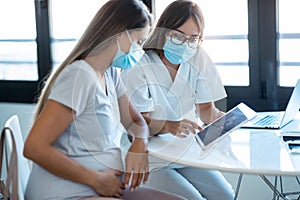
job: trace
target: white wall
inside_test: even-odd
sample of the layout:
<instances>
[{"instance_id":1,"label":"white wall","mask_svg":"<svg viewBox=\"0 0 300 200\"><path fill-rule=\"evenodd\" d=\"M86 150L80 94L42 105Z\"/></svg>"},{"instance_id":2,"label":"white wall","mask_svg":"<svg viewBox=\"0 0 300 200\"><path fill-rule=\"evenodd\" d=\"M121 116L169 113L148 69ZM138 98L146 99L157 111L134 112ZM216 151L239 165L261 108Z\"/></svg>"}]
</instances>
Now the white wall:
<instances>
[{"instance_id":1,"label":"white wall","mask_svg":"<svg viewBox=\"0 0 300 200\"><path fill-rule=\"evenodd\" d=\"M24 138L26 137L29 131L32 121L32 117L34 112L35 106L35 104L12 103L11 103L0 103L0 127L2 127L5 125L4 124L9 117L15 114L17 114L19 117L20 124Z\"/></svg>"},{"instance_id":2,"label":"white wall","mask_svg":"<svg viewBox=\"0 0 300 200\"><path fill-rule=\"evenodd\" d=\"M29 131L32 122L32 118L35 107L35 104L6 103L0 103L0 127L3 127L5 122L11 115L16 114L19 116L20 123L23 134L24 139L25 139ZM244 175L242 181L239 194L239 200L264 200L273 198L273 194L269 187L268 187L258 175ZM284 184L286 187L286 191L293 191L297 190L300 191L300 187L295 181L295 177L284 177ZM223 173L228 180L232 185L235 189L238 178L238 174L224 172L226 173ZM272 175L267 177L273 182L274 178Z\"/></svg>"}]
</instances>

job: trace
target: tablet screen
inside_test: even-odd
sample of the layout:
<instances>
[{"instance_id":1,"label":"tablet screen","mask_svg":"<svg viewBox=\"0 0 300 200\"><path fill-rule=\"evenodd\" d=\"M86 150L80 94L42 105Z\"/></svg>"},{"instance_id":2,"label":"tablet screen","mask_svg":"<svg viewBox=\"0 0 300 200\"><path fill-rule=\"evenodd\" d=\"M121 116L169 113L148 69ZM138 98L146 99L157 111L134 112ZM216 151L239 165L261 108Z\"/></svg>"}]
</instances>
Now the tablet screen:
<instances>
[{"instance_id":1,"label":"tablet screen","mask_svg":"<svg viewBox=\"0 0 300 200\"><path fill-rule=\"evenodd\" d=\"M247 118L241 110L237 107L232 110L206 127L203 131L197 133L199 138L203 141L202 142L205 146L209 144L226 133L237 127L241 124L247 120Z\"/></svg>"}]
</instances>

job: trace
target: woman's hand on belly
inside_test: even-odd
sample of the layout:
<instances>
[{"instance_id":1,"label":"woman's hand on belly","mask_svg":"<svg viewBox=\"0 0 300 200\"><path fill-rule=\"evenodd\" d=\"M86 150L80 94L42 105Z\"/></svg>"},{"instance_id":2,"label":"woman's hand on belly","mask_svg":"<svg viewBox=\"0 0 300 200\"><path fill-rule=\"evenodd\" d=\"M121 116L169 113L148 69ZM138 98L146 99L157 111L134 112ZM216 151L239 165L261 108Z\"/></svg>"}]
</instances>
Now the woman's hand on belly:
<instances>
[{"instance_id":1,"label":"woman's hand on belly","mask_svg":"<svg viewBox=\"0 0 300 200\"><path fill-rule=\"evenodd\" d=\"M91 185L97 193L104 197L111 197L122 198L125 187L124 185L118 176L122 176L122 172L117 170L111 169L105 169L107 170L95 171L94 179L91 183Z\"/></svg>"}]
</instances>

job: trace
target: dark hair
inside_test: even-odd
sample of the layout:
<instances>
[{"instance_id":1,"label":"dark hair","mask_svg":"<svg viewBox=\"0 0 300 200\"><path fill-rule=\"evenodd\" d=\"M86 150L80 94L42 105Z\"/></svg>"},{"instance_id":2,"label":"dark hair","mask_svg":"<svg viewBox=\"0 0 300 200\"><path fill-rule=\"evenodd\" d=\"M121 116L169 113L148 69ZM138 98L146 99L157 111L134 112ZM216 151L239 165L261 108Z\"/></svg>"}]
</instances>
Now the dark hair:
<instances>
[{"instance_id":1,"label":"dark hair","mask_svg":"<svg viewBox=\"0 0 300 200\"><path fill-rule=\"evenodd\" d=\"M154 50L161 54L163 46L165 42L165 36L168 31L177 29L181 26L191 17L197 25L202 39L203 35L204 23L204 18L201 10L199 6L195 3L191 1L187 0L178 0L171 3L164 11L158 21L152 33L148 38L144 46L144 50Z\"/></svg>"},{"instance_id":2,"label":"dark hair","mask_svg":"<svg viewBox=\"0 0 300 200\"><path fill-rule=\"evenodd\" d=\"M77 60L83 59L106 48L113 43L118 35L126 30L143 28L151 24L151 16L146 6L141 1L137 0L110 0L100 8L86 29L86 30L80 39L77 44L69 55L59 67L48 79L43 89L38 102L35 115L35 119L37 117L43 108L46 101L48 97L53 84L60 73L67 65Z\"/></svg>"}]
</instances>

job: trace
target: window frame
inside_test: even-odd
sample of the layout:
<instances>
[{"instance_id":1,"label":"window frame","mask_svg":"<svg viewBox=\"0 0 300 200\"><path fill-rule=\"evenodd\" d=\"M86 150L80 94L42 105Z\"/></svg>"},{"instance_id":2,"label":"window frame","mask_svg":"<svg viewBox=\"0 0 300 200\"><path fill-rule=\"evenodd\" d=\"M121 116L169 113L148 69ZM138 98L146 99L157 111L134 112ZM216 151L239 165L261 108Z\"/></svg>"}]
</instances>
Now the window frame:
<instances>
[{"instance_id":1,"label":"window frame","mask_svg":"<svg viewBox=\"0 0 300 200\"><path fill-rule=\"evenodd\" d=\"M52 68L51 44L49 20L48 4L48 0L35 0L36 31L37 33L36 41L37 45L37 57L38 77L39 77L37 81L7 80L0 80L0 88L2 95L0 95L0 102L10 102L27 103L31 103L36 102L42 85L40 85L43 81L48 73Z\"/></svg>"},{"instance_id":2,"label":"window frame","mask_svg":"<svg viewBox=\"0 0 300 200\"><path fill-rule=\"evenodd\" d=\"M293 88L291 87L278 87L278 80L279 61L278 50L278 25L276 20L278 16L278 0L248 0L248 30L249 54L250 86L225 86L228 96L226 100L226 108L230 109L242 101L246 103L258 111L284 110ZM0 102L13 102L32 103L36 102L39 93L43 85L44 79L52 69L53 64L52 58L51 45L50 24L48 0L35 0L36 27L37 35L36 39L37 47L37 59L39 80L35 81L20 81L0 80L0 87L2 94L0 97ZM146 5L154 12L153 7L155 0L143 0Z\"/></svg>"},{"instance_id":3,"label":"window frame","mask_svg":"<svg viewBox=\"0 0 300 200\"><path fill-rule=\"evenodd\" d=\"M249 32L248 36L249 48L249 59L250 81L249 87L229 86L225 87L228 94L227 103L227 107L230 108L242 101L243 101L258 111L271 111L284 110L294 87L280 87L278 83L279 62L277 60L279 59L278 52L278 40L277 36L278 30L278 23L277 19L278 15L278 0L266 0L262 1L258 0L248 0L248 20Z\"/></svg>"}]
</instances>

